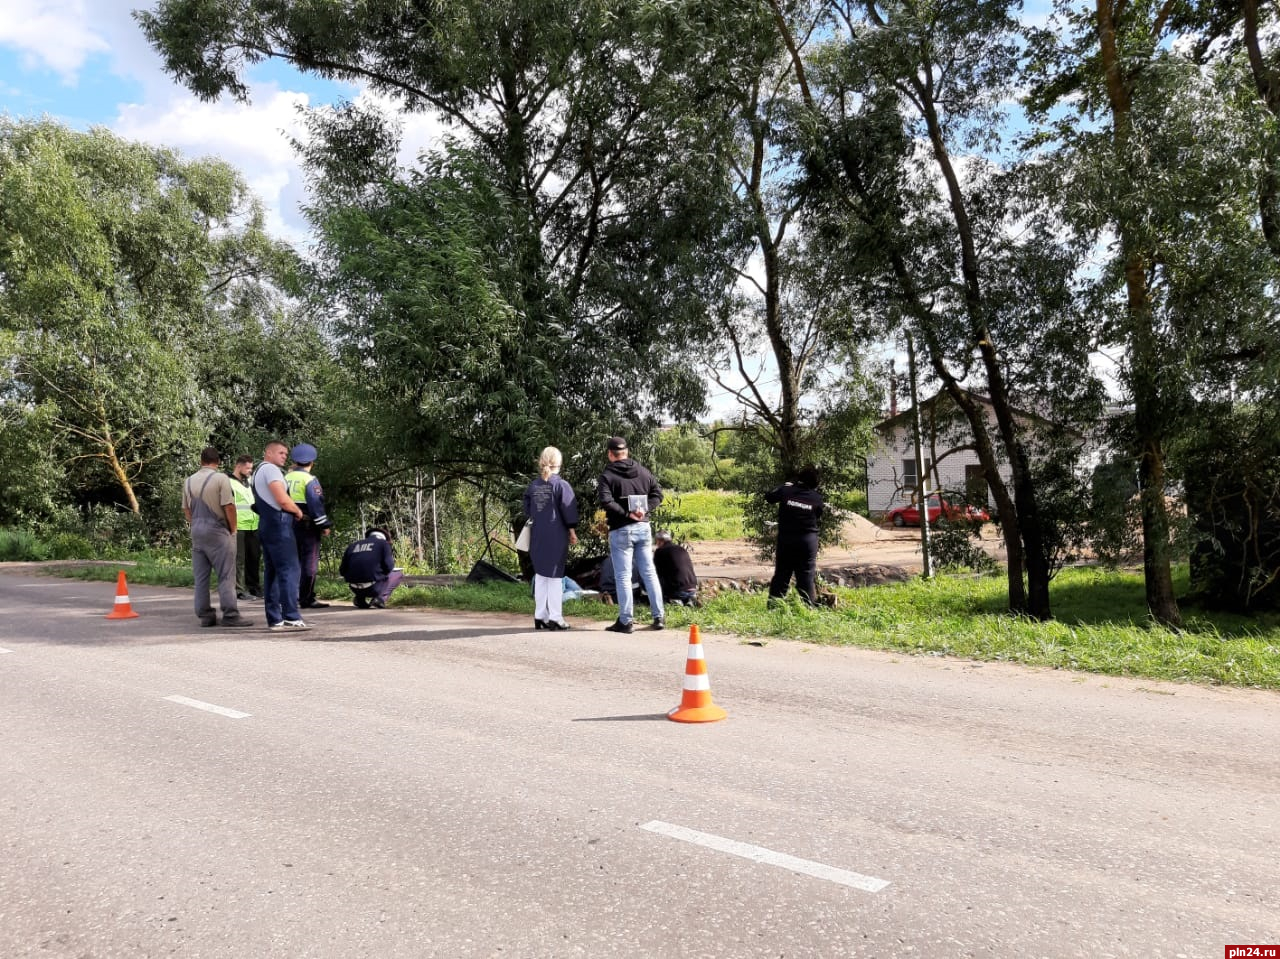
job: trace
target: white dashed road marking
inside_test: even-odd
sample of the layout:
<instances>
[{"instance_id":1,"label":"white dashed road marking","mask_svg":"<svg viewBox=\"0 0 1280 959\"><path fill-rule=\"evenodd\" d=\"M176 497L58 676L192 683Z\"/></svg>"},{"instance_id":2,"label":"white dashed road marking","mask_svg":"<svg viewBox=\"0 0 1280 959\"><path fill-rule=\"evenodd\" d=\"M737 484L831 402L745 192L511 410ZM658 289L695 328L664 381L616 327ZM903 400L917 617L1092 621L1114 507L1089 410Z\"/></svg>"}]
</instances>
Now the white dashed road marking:
<instances>
[{"instance_id":1,"label":"white dashed road marking","mask_svg":"<svg viewBox=\"0 0 1280 959\"><path fill-rule=\"evenodd\" d=\"M234 719L250 718L250 714L177 695L163 697L168 701L184 705L225 716Z\"/></svg>"},{"instance_id":2,"label":"white dashed road marking","mask_svg":"<svg viewBox=\"0 0 1280 959\"><path fill-rule=\"evenodd\" d=\"M878 892L889 885L888 881L837 868L766 849L762 847L736 841L659 821L651 821L640 826L640 828L764 864L776 866L798 873L834 882L869 892Z\"/></svg>"}]
</instances>

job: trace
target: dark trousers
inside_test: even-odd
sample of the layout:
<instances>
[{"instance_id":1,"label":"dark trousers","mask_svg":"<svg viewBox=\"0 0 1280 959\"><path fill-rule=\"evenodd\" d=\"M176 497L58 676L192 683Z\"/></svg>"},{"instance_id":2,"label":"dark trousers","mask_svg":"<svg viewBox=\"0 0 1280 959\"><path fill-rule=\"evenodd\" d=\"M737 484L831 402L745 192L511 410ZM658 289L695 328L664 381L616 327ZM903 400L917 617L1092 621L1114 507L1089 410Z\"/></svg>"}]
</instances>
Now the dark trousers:
<instances>
[{"instance_id":1,"label":"dark trousers","mask_svg":"<svg viewBox=\"0 0 1280 959\"><path fill-rule=\"evenodd\" d=\"M295 522L295 535L300 572L298 603L300 607L305 608L316 602L316 585L318 570L321 532L309 521L304 522Z\"/></svg>"},{"instance_id":2,"label":"dark trousers","mask_svg":"<svg viewBox=\"0 0 1280 959\"><path fill-rule=\"evenodd\" d=\"M237 594L262 595L261 573L262 561L261 545L257 530L237 530L236 586Z\"/></svg>"},{"instance_id":3,"label":"dark trousers","mask_svg":"<svg viewBox=\"0 0 1280 959\"><path fill-rule=\"evenodd\" d=\"M778 540L776 551L775 570L769 589L769 599L782 599L786 594L794 574L797 590L805 601L811 605L816 603L815 583L816 573L816 557L818 549L818 533L810 533Z\"/></svg>"},{"instance_id":4,"label":"dark trousers","mask_svg":"<svg viewBox=\"0 0 1280 959\"><path fill-rule=\"evenodd\" d=\"M392 592L402 582L404 574L398 570L393 570L385 579L377 580L371 587L358 587L349 584L354 594L357 606L364 607L368 605L370 601L377 599L386 604Z\"/></svg>"}]
</instances>

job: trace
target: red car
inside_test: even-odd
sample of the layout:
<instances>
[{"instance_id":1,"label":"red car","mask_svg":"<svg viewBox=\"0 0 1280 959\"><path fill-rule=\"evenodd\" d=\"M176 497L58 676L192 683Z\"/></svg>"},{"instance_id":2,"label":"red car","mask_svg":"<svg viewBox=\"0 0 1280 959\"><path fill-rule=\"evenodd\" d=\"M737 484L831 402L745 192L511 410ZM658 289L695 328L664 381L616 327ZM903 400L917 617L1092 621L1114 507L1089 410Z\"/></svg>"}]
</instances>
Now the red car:
<instances>
[{"instance_id":1,"label":"red car","mask_svg":"<svg viewBox=\"0 0 1280 959\"><path fill-rule=\"evenodd\" d=\"M934 492L927 497L928 520L931 526L936 524L940 518L944 517L949 521L979 523L988 521L990 517L986 509L953 502ZM920 511L917 504L913 504L895 508L888 513L888 518L895 527L914 526L920 525Z\"/></svg>"}]
</instances>

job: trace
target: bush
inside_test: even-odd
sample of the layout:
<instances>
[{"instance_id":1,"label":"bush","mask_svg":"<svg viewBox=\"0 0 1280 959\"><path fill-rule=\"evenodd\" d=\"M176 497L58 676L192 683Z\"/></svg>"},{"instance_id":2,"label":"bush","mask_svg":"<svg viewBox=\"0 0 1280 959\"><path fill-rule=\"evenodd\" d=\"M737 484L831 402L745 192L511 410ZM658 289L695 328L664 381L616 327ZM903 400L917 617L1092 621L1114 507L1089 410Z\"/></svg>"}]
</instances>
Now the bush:
<instances>
[{"instance_id":1,"label":"bush","mask_svg":"<svg viewBox=\"0 0 1280 959\"><path fill-rule=\"evenodd\" d=\"M48 546L29 530L0 529L0 562L38 562L51 558Z\"/></svg>"},{"instance_id":2,"label":"bush","mask_svg":"<svg viewBox=\"0 0 1280 959\"><path fill-rule=\"evenodd\" d=\"M995 561L978 543L981 533L981 524L964 521L956 522L940 519L935 526L931 541L932 558L939 569L971 569L977 572L994 572L998 567Z\"/></svg>"},{"instance_id":3,"label":"bush","mask_svg":"<svg viewBox=\"0 0 1280 959\"><path fill-rule=\"evenodd\" d=\"M48 559L60 560L85 559L94 557L95 551L89 540L83 536L74 533L63 532L52 535L48 543Z\"/></svg>"}]
</instances>

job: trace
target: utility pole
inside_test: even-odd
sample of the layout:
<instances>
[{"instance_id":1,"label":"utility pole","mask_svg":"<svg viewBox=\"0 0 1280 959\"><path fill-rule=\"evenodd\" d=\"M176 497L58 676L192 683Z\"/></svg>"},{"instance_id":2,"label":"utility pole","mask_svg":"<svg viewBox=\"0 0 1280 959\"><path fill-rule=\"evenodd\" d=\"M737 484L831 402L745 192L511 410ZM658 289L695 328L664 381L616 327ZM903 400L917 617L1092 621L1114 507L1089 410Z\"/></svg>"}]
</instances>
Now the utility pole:
<instances>
[{"instance_id":1,"label":"utility pole","mask_svg":"<svg viewBox=\"0 0 1280 959\"><path fill-rule=\"evenodd\" d=\"M927 499L928 487L922 452L922 433L917 383L917 373L913 337L908 332L907 341L914 448L917 481L916 500L919 510L921 533L922 565L922 576L926 579L932 578L931 539Z\"/></svg>"},{"instance_id":2,"label":"utility pole","mask_svg":"<svg viewBox=\"0 0 1280 959\"><path fill-rule=\"evenodd\" d=\"M431 502L433 537L433 571L438 573L440 564L439 553L439 529L437 503L436 482L436 474L432 473L432 479Z\"/></svg>"}]
</instances>

